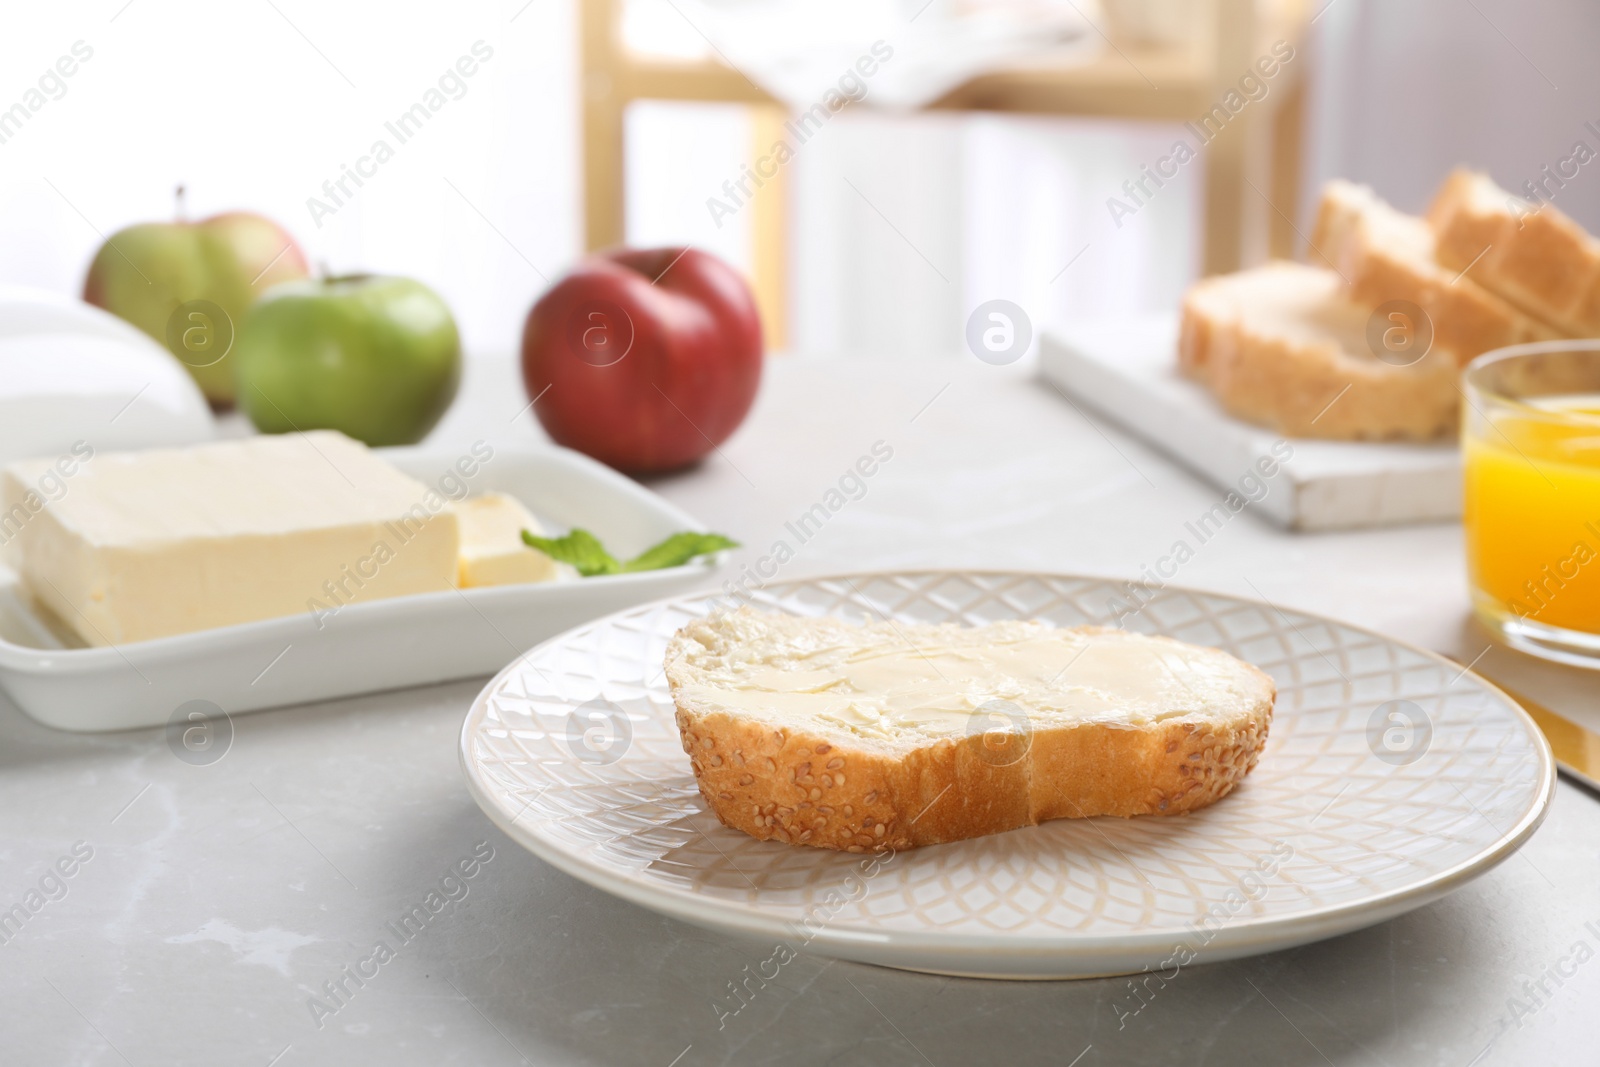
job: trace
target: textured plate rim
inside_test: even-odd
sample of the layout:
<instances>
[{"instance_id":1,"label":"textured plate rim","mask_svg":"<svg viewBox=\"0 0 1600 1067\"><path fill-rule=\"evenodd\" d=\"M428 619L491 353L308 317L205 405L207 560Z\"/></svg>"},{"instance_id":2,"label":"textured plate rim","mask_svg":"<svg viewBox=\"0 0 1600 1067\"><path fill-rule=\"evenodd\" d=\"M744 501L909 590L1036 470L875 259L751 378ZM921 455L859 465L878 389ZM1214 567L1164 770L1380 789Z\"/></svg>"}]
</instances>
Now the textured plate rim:
<instances>
[{"instance_id":1,"label":"textured plate rim","mask_svg":"<svg viewBox=\"0 0 1600 1067\"><path fill-rule=\"evenodd\" d=\"M1484 677L1466 668L1461 673L1500 700L1535 743L1539 783L1533 803L1494 842L1458 864L1415 883L1391 891L1288 916L1242 919L1219 928L1206 949L1210 959L1260 946L1263 951L1352 932L1437 900L1499 865L1525 843L1546 819L1558 778L1553 753L1541 730L1517 701ZM583 632L610 624L618 618L718 594L708 590L644 602L563 632L527 650L495 675L474 698L462 724L458 752L471 796L491 822L534 855L572 877L639 906L698 926L743 934L792 937L799 926L747 904L721 902L711 905L692 891L641 883L546 839L519 824L522 813L507 817L470 756L470 744L487 708L487 698L503 680L534 654ZM1029 934L1025 940L1009 934L866 928L831 924L808 932L807 943L846 953L872 947L907 955L935 952L961 958L999 952L1014 958L1047 958L1069 963L1079 956L1114 951L1133 953L1168 946L1181 929L1105 935ZM1124 581L1118 576L1000 568L937 567L916 569L832 572L772 583L772 588L819 583L944 575L1108 582ZM1290 609L1306 619L1347 629L1409 651L1450 670L1462 665L1438 653L1370 629L1316 613ZM1228 600L1277 612L1267 601L1169 583L1161 591Z\"/></svg>"}]
</instances>

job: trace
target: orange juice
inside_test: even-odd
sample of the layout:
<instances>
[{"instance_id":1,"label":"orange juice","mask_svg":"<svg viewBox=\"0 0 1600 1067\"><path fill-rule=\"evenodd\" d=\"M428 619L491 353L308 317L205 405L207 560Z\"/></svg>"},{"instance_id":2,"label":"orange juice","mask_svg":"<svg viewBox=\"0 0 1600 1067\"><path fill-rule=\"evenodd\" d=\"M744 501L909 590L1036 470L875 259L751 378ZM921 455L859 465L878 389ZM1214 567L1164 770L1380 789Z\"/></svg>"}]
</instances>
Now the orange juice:
<instances>
[{"instance_id":1,"label":"orange juice","mask_svg":"<svg viewBox=\"0 0 1600 1067\"><path fill-rule=\"evenodd\" d=\"M1524 400L1467 416L1463 443L1465 476L1464 519L1470 581L1480 608L1501 619L1510 618L1557 628L1600 634L1600 394Z\"/></svg>"}]
</instances>

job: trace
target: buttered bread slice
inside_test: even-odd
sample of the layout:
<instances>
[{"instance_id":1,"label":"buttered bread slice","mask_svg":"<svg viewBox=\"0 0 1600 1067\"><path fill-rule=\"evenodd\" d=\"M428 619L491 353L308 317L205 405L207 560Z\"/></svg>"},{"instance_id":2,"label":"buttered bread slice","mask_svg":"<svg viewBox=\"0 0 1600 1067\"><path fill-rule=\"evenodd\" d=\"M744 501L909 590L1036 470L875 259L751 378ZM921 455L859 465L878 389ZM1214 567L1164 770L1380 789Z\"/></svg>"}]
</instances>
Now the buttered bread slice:
<instances>
[{"instance_id":1,"label":"buttered bread slice","mask_svg":"<svg viewBox=\"0 0 1600 1067\"><path fill-rule=\"evenodd\" d=\"M674 635L665 660L682 740L705 800L723 823L761 839L852 851L896 850L996 833L1057 818L1183 813L1211 803L1231 791L1255 765L1268 733L1276 687L1263 672L1219 650L1101 627L1055 628L1040 622L1008 621L977 627L848 622L741 610L695 621Z\"/></svg>"}]
</instances>

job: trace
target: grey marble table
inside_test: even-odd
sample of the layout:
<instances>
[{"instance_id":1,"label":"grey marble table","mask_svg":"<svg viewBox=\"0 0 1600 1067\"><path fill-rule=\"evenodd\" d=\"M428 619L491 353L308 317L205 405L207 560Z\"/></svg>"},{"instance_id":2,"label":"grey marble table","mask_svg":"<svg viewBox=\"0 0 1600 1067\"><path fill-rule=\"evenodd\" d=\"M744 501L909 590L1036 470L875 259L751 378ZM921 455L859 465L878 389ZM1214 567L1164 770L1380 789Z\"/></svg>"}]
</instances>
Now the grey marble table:
<instances>
[{"instance_id":1,"label":"grey marble table","mask_svg":"<svg viewBox=\"0 0 1600 1067\"><path fill-rule=\"evenodd\" d=\"M532 858L495 830L467 796L457 758L457 731L480 679L240 716L226 758L203 767L176 760L159 731L81 737L46 730L0 699L0 910L38 892L44 904L0 945L0 1064L393 1065L605 1064L692 1067L704 1064L1219 1064L1557 1064L1600 1062L1586 1018L1600 991L1600 802L1563 781L1547 823L1518 855L1446 900L1363 932L1267 957L1189 968L1132 1015L1125 980L1014 984L924 976L801 956L733 1017L719 1018L728 982L773 946L703 932L603 895ZM966 362L862 363L778 359L751 422L701 468L653 483L670 500L743 541L735 574L878 440L894 450L864 496L839 512L784 572L961 564L1136 576L1217 493L1113 428L1091 422L1027 372ZM1330 614L1471 660L1489 643L1467 620L1459 530L1450 524L1317 536L1286 534L1243 514L1205 545L1175 581ZM474 363L462 398L435 436L441 443L537 439L507 361ZM1600 679L1490 649L1479 667L1597 727ZM443 885L450 892L426 925L402 943L389 925ZM398 948L359 984L350 971L382 940ZM464 860L472 877L442 882Z\"/></svg>"}]
</instances>

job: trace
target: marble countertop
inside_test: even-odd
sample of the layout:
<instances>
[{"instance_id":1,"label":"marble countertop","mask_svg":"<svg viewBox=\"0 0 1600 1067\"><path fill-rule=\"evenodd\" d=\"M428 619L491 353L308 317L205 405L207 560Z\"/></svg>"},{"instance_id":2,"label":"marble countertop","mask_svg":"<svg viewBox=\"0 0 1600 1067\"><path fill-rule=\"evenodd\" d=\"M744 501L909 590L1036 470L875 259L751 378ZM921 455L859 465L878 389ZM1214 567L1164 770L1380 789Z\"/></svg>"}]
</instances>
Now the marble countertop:
<instances>
[{"instance_id":1,"label":"marble countertop","mask_svg":"<svg viewBox=\"0 0 1600 1067\"><path fill-rule=\"evenodd\" d=\"M0 1059L4 1064L423 1065L1002 1064L1090 1067L1108 1064L1519 1064L1580 1062L1594 1055L1584 1006L1600 996L1600 802L1563 780L1547 823L1517 856L1445 900L1369 930L1286 952L1188 969L1136 1015L1118 1019L1126 979L1024 984L934 977L800 956L734 1019L716 1010L729 979L772 946L707 933L606 896L534 859L494 829L468 796L456 754L459 725L481 679L240 716L226 757L203 767L175 759L159 730L79 737L42 728L0 697ZM894 451L876 478L785 566L785 575L881 567L990 566L1137 577L1220 495L1156 453L1073 409L1022 365L997 369L970 361L856 362L778 358L748 425L699 468L650 483L689 513L744 542L724 577L734 577L878 441ZM1245 512L1200 547L1173 581L1336 616L1455 656L1600 729L1600 679L1494 648L1468 618L1459 528L1449 523L1337 534L1289 535ZM443 444L540 439L508 361L473 363L461 399L433 437ZM477 865L451 900L360 985L344 976L388 931L462 859ZM342 1007L332 1016L312 1009L327 983L343 983ZM24 923L3 923L14 902L32 910Z\"/></svg>"}]
</instances>

